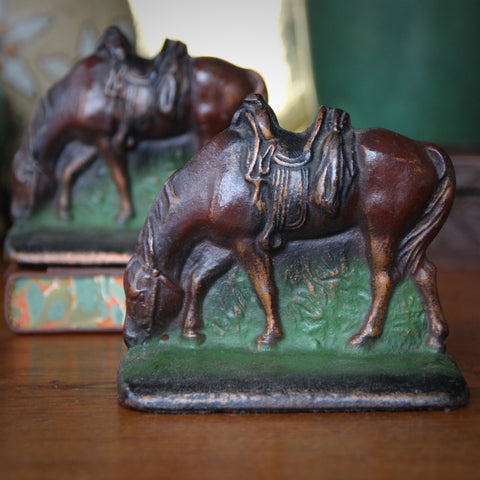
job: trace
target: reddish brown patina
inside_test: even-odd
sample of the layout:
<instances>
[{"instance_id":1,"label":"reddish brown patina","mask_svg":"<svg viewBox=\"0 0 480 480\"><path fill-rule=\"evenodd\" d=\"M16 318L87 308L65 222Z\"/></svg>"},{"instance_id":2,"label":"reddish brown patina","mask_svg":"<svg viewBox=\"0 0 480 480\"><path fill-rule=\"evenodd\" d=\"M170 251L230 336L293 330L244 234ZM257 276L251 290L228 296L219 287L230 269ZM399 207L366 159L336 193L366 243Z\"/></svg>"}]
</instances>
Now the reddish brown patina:
<instances>
[{"instance_id":1,"label":"reddish brown patina","mask_svg":"<svg viewBox=\"0 0 480 480\"><path fill-rule=\"evenodd\" d=\"M58 186L57 208L60 217L66 217L69 213L71 184L75 174L80 171L99 153L105 159L120 194L121 201L119 220L127 220L132 212L125 152L142 140L170 138L189 132L195 136L200 147L216 134L228 126L234 113L247 95L254 92L266 94L266 88L262 78L254 71L238 67L218 58L205 57L193 58L188 55L185 44L167 39L163 48L154 59L145 59L137 56L129 42L117 28L111 26L101 38L94 54L78 62L66 77L53 86L38 103L23 137L22 144L13 161L13 197L11 212L14 218L30 215L32 208L44 198L51 196ZM74 142L74 149L67 162L59 162L59 158L67 145Z\"/></svg>"},{"instance_id":2,"label":"reddish brown patina","mask_svg":"<svg viewBox=\"0 0 480 480\"><path fill-rule=\"evenodd\" d=\"M247 98L232 120L231 126L215 137L190 161L169 179L154 203L138 240L135 254L128 264L125 275L127 305L125 336L127 345L132 346L161 331L173 315L181 315L184 337L202 339L201 305L204 295L214 280L235 262L239 262L247 272L266 314L266 330L258 339L258 346L271 345L283 337L271 257L288 241L320 238L355 230L363 240L366 259L371 272L371 304L363 324L351 341L352 345L359 346L381 334L389 302L395 286L402 277L410 277L418 289L429 324L428 344L441 351L448 332L437 294L434 266L426 259L425 250L445 221L453 201L455 184L453 167L447 155L438 146L413 140L384 129L353 130L346 112L322 107L309 129L302 133L293 133L280 128L274 113L260 95Z\"/></svg>"}]
</instances>

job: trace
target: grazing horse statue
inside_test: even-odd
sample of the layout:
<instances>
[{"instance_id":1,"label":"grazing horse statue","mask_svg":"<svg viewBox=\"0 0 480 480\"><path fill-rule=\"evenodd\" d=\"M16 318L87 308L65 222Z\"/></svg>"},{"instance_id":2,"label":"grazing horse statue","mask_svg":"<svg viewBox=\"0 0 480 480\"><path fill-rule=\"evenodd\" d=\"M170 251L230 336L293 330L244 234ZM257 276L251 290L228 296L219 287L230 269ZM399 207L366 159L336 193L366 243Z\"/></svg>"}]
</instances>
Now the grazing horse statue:
<instances>
[{"instance_id":1,"label":"grazing horse statue","mask_svg":"<svg viewBox=\"0 0 480 480\"><path fill-rule=\"evenodd\" d=\"M204 57L190 58L183 43L167 39L160 53L154 59L145 59L137 56L128 40L116 27L109 27L100 40L94 54L78 62L67 76L54 85L40 100L31 118L13 162L13 196L11 210L13 218L29 216L38 201L49 197L58 189L57 210L60 217L68 217L71 200L71 185L74 178L99 152L106 162L120 195L120 209L118 220L124 221L133 215L125 152L143 140L156 140L174 137L190 132L195 136L199 147L207 143L215 134L228 127L233 115L247 95L256 92L266 95L266 87L260 75L251 70L240 68L218 58ZM67 144L81 143L75 154L68 155L68 160L60 163L59 159Z\"/></svg>"},{"instance_id":2,"label":"grazing horse statue","mask_svg":"<svg viewBox=\"0 0 480 480\"><path fill-rule=\"evenodd\" d=\"M202 340L201 303L211 283L235 262L239 262L247 272L266 315L266 329L258 339L258 347L272 345L283 337L272 258L286 242L322 238L354 230L360 234L371 275L371 303L363 324L349 342L358 347L381 335L390 299L400 278L409 276L416 286L429 324L428 344L442 352L448 331L440 305L436 287L435 268L426 257L426 249L445 221L453 201L455 185L454 171L448 156L436 145L412 140L383 128L352 129L347 113L322 107L312 125L303 133L293 133L280 128L274 113L259 94L247 98L232 120L231 126L216 136L183 167L170 177L154 202L138 239L135 253L125 270L125 288L127 303L124 336L127 346L133 346L160 332L174 316L181 319L183 337Z\"/></svg>"}]
</instances>

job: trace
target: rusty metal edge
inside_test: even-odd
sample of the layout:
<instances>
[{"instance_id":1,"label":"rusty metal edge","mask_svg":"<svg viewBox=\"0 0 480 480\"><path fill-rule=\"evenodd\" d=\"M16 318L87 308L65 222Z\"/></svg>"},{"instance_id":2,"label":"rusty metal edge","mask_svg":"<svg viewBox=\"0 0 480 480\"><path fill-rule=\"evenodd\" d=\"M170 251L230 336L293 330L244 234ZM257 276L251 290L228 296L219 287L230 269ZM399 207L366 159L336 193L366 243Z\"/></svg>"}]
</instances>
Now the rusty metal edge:
<instances>
[{"instance_id":1,"label":"rusty metal edge","mask_svg":"<svg viewBox=\"0 0 480 480\"><path fill-rule=\"evenodd\" d=\"M181 392L161 391L142 394L134 393L122 377L122 367L119 368L117 382L119 403L125 407L143 412L176 414L223 413L248 413L339 412L392 411L427 410L451 410L465 407L469 400L469 389L460 372L458 377L459 383L455 390L448 385L442 390L423 392L414 387L408 392L393 392L385 387L385 393L374 393L359 389L344 392L340 384L338 389L322 389L306 391L285 390L265 393L254 391Z\"/></svg>"}]
</instances>

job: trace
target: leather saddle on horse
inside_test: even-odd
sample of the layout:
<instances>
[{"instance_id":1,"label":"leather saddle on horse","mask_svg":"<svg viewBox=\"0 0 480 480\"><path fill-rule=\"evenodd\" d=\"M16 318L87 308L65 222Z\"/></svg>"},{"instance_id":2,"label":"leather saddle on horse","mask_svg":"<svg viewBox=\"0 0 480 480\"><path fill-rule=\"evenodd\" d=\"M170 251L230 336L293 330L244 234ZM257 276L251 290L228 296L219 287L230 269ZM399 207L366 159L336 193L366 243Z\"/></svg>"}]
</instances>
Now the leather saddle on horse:
<instances>
[{"instance_id":1,"label":"leather saddle on horse","mask_svg":"<svg viewBox=\"0 0 480 480\"><path fill-rule=\"evenodd\" d=\"M171 117L177 120L184 116L190 87L190 58L187 51L186 45L181 42L167 39L158 55L152 60L143 59L126 48L123 55L117 48L109 50L110 72L106 80L104 89L105 95L115 99L115 108L119 119L117 131L113 140L114 145L120 150L123 146L134 147L134 137L129 135L134 129L135 122L147 122L157 113Z\"/></svg>"},{"instance_id":2,"label":"leather saddle on horse","mask_svg":"<svg viewBox=\"0 0 480 480\"><path fill-rule=\"evenodd\" d=\"M250 125L253 131L253 142L247 162L247 171L244 178L255 186L253 202L266 212L266 225L257 239L261 247L268 250L280 248L283 244L283 231L299 229L307 219L309 205L313 202L327 214L335 215L348 194L352 180L356 172L352 151L348 151L345 144L351 144L350 140L346 141L345 137L353 135L349 115L340 109L321 107L317 116L311 127L301 134L293 134L280 128L276 119L271 117L268 110L259 108L257 112L251 110ZM267 111L272 129L265 128L265 115Z\"/></svg>"}]
</instances>

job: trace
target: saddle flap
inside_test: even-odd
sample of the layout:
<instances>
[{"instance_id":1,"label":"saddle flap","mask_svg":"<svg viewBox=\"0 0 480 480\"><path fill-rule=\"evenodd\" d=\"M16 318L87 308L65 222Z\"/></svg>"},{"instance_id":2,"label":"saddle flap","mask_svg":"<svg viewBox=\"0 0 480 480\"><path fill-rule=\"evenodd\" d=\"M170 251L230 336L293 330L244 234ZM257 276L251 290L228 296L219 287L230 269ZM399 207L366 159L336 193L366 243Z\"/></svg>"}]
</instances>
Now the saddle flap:
<instances>
[{"instance_id":1,"label":"saddle flap","mask_svg":"<svg viewBox=\"0 0 480 480\"><path fill-rule=\"evenodd\" d=\"M353 153L346 146L353 139L349 115L338 109L329 109L327 115L333 118L326 138L318 147L318 151L314 154L316 169L313 176L314 202L330 214L337 214L348 195L351 189L352 181L357 171Z\"/></svg>"},{"instance_id":2,"label":"saddle flap","mask_svg":"<svg viewBox=\"0 0 480 480\"><path fill-rule=\"evenodd\" d=\"M341 166L343 163L343 151L339 133L333 132L326 139L323 149L323 154L314 177L315 187L314 199L317 204L332 214L337 212L339 208L339 194L340 184L342 183Z\"/></svg>"},{"instance_id":3,"label":"saddle flap","mask_svg":"<svg viewBox=\"0 0 480 480\"><path fill-rule=\"evenodd\" d=\"M168 114L172 112L175 106L178 91L177 84L178 83L174 71L170 71L166 73L166 74L160 85L160 90L158 98L158 102L160 111L165 114Z\"/></svg>"},{"instance_id":4,"label":"saddle flap","mask_svg":"<svg viewBox=\"0 0 480 480\"><path fill-rule=\"evenodd\" d=\"M267 220L264 228L259 237L259 244L266 250L280 248L282 241L281 232L288 230L295 230L301 227L305 223L308 211L309 175L309 169L304 167L295 169L281 166L275 166L273 174L273 178L271 191L267 213Z\"/></svg>"}]
</instances>

